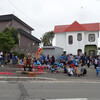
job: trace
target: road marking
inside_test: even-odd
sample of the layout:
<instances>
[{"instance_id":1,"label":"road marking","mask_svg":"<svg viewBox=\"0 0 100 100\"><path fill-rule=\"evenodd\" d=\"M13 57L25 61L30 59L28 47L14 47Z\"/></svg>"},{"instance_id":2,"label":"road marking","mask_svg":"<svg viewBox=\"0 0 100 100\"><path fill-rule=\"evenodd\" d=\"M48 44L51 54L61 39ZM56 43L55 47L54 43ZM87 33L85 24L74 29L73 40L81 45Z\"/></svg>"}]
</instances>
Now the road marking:
<instances>
[{"instance_id":1,"label":"road marking","mask_svg":"<svg viewBox=\"0 0 100 100\"><path fill-rule=\"evenodd\" d=\"M26 80L26 83L28 80L29 82L41 82L42 83L44 82L44 83L86 83L86 84L92 83L92 84L99 83L100 84L100 81L95 81L95 80L74 80L74 79L73 80L70 80L70 79L69 80L65 80L66 81L58 80L53 78L47 78L47 77L18 77L18 76L13 76L13 77L11 76L10 77L8 76L8 77L5 77L5 76L0 76L0 78L1 79L0 82L3 82L3 81L6 82L6 81L9 81L9 79L12 79L12 80L10 80L10 81L13 81L13 79L19 79L17 81L21 81L21 79L28 79ZM8 80L5 80L5 79L8 79ZM33 80L32 80L33 79ZM15 81L15 80L14 81Z\"/></svg>"},{"instance_id":2,"label":"road marking","mask_svg":"<svg viewBox=\"0 0 100 100\"><path fill-rule=\"evenodd\" d=\"M100 84L100 80L99 82L89 81L88 80L84 82L85 81L43 81L39 80L41 81L31 81L29 82L38 83L82 83L87 84L92 83L93 84L97 83Z\"/></svg>"},{"instance_id":3,"label":"road marking","mask_svg":"<svg viewBox=\"0 0 100 100\"><path fill-rule=\"evenodd\" d=\"M89 100L86 98L69 98L67 99L43 99L46 100Z\"/></svg>"},{"instance_id":4,"label":"road marking","mask_svg":"<svg viewBox=\"0 0 100 100\"><path fill-rule=\"evenodd\" d=\"M39 73L48 73L46 72L35 72L36 74ZM21 73L23 71L16 71L17 73ZM28 72L27 70L26 72Z\"/></svg>"},{"instance_id":5,"label":"road marking","mask_svg":"<svg viewBox=\"0 0 100 100\"><path fill-rule=\"evenodd\" d=\"M47 80L52 81L56 81L58 79L44 77L16 77L18 76L11 77L13 76L10 77L0 76L0 79L29 79L33 80L31 79L36 80Z\"/></svg>"}]
</instances>

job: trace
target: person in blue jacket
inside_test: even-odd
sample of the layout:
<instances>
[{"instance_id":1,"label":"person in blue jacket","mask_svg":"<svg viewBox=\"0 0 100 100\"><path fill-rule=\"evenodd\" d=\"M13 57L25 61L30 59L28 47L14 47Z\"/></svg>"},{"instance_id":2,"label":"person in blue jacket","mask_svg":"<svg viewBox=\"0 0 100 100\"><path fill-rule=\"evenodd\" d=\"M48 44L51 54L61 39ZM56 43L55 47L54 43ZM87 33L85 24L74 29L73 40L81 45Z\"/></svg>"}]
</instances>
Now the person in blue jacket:
<instances>
[{"instance_id":1,"label":"person in blue jacket","mask_svg":"<svg viewBox=\"0 0 100 100\"><path fill-rule=\"evenodd\" d=\"M97 66L96 71L96 76L99 76L99 68Z\"/></svg>"}]
</instances>

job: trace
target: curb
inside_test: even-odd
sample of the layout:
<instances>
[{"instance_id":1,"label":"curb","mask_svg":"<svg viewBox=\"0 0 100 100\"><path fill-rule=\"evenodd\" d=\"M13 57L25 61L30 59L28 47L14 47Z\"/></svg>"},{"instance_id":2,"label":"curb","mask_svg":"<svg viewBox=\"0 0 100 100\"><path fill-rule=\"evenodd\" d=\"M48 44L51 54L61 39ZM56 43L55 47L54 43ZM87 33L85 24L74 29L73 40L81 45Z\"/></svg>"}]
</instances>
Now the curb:
<instances>
[{"instance_id":1,"label":"curb","mask_svg":"<svg viewBox=\"0 0 100 100\"><path fill-rule=\"evenodd\" d=\"M7 77L3 76L1 77L0 75L0 81L27 81L31 80L29 81L37 80L35 81L40 80L47 81L45 80L50 81L56 81L58 79L44 77Z\"/></svg>"}]
</instances>

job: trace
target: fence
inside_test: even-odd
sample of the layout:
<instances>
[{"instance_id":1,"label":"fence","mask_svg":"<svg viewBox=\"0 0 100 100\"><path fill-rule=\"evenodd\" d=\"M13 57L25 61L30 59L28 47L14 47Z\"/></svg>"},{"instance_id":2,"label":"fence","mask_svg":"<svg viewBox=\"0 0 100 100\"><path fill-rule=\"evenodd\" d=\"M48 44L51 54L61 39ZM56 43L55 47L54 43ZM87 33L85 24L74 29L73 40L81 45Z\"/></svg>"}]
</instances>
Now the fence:
<instances>
[{"instance_id":1,"label":"fence","mask_svg":"<svg viewBox=\"0 0 100 100\"><path fill-rule=\"evenodd\" d=\"M18 52L23 53L27 55L28 53L32 53L30 54L35 53L36 53L39 48L39 46L29 46L31 47L24 46L26 47L22 46L24 47L20 46L17 46L13 48L12 51L13 52Z\"/></svg>"}]
</instances>

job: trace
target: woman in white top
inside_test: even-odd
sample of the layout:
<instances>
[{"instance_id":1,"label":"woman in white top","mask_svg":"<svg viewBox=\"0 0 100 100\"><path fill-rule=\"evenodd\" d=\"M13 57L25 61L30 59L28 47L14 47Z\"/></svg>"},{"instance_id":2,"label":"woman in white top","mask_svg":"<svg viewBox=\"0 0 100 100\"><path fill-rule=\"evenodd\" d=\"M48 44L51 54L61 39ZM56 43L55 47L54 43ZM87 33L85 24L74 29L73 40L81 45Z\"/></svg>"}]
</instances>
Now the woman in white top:
<instances>
[{"instance_id":1,"label":"woman in white top","mask_svg":"<svg viewBox=\"0 0 100 100\"><path fill-rule=\"evenodd\" d=\"M3 53L0 49L0 64L3 68Z\"/></svg>"}]
</instances>

